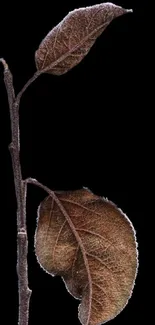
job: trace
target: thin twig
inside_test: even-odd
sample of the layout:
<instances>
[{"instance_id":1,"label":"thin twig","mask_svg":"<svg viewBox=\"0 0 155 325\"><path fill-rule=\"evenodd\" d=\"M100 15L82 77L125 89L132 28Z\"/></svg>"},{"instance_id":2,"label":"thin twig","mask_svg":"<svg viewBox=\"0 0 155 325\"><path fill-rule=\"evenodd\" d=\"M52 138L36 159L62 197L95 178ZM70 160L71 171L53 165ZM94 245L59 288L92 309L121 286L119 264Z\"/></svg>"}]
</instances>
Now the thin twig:
<instances>
[{"instance_id":1,"label":"thin twig","mask_svg":"<svg viewBox=\"0 0 155 325\"><path fill-rule=\"evenodd\" d=\"M11 155L14 179L15 188L17 203L17 266L18 282L19 304L18 325L28 325L29 313L29 306L31 291L28 286L28 266L27 262L28 244L27 236L26 217L26 208L27 186L27 182L22 180L22 174L20 160L20 140L19 117L19 108L21 96L28 87L41 73L37 72L33 76L25 85L16 97L13 84L13 79L12 74L6 62L3 58L0 58L0 62L3 64L4 70L4 80L7 92L10 112L11 132L12 135L11 140L9 147Z\"/></svg>"}]
</instances>

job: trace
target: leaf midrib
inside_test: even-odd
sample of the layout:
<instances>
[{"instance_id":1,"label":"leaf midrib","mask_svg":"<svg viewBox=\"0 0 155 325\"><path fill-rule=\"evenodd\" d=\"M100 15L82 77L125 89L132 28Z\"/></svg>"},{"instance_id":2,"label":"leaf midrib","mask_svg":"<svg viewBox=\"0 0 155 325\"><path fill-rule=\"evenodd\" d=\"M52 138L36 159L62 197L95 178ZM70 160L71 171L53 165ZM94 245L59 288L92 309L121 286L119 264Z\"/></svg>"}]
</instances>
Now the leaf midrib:
<instances>
[{"instance_id":1,"label":"leaf midrib","mask_svg":"<svg viewBox=\"0 0 155 325\"><path fill-rule=\"evenodd\" d=\"M66 210L63 206L61 202L58 197L57 197L55 193L52 194L53 198L60 209L62 213L66 219L71 230L74 235L81 250L88 277L89 289L89 299L88 316L87 321L85 325L89 325L90 317L91 313L92 299L92 282L90 270L88 261L87 254L86 254L84 246L80 237L71 219Z\"/></svg>"},{"instance_id":2,"label":"leaf midrib","mask_svg":"<svg viewBox=\"0 0 155 325\"><path fill-rule=\"evenodd\" d=\"M82 41L77 44L79 45L77 45L63 55L58 59L55 61L50 65L41 71L41 73L43 73L49 71L53 68L58 64L64 60L71 54L79 48L82 47L83 43L87 41L92 36L100 29L103 28L104 25L108 25L110 23L108 22L109 23L104 23L99 26L92 32L82 39ZM43 65L44 67L45 61L44 59ZM47 56L49 52L48 52L46 56L47 58ZM91 46L89 49L90 50Z\"/></svg>"}]
</instances>

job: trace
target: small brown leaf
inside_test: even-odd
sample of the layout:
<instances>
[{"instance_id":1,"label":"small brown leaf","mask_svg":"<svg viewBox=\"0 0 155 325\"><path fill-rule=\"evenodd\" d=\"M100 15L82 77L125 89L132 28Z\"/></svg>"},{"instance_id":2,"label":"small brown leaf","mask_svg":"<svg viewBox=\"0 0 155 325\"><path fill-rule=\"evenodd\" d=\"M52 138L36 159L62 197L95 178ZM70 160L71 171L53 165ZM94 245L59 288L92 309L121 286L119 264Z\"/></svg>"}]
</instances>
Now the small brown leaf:
<instances>
[{"instance_id":1,"label":"small brown leaf","mask_svg":"<svg viewBox=\"0 0 155 325\"><path fill-rule=\"evenodd\" d=\"M53 194L53 197L48 196L41 204L38 213L38 223L35 238L35 247L38 260L42 267L48 272L53 275L58 275L62 276L68 290L74 297L80 299L81 303L79 307L79 319L83 325L96 325L107 321L115 317L126 305L131 295L137 271L137 249L134 229L128 218L111 202L95 195L87 189L76 190L78 191L66 192L60 192Z\"/></svg>"},{"instance_id":2,"label":"small brown leaf","mask_svg":"<svg viewBox=\"0 0 155 325\"><path fill-rule=\"evenodd\" d=\"M85 57L96 40L110 23L113 19L124 14L133 11L124 9L111 3L100 3L102 4L95 5L88 7L76 9L72 11L55 27L51 30L43 40L35 54L35 58L37 69L41 71L53 74L58 75L64 74L76 65Z\"/></svg>"}]
</instances>

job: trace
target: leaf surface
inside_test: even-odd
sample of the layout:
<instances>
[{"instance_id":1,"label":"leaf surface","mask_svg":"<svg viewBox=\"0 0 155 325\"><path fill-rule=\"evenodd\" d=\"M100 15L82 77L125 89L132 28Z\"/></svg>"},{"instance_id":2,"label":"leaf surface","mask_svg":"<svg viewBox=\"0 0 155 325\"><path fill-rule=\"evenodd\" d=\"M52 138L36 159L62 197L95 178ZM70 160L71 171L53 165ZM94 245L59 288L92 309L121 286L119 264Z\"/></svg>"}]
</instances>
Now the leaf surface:
<instances>
[{"instance_id":1,"label":"leaf surface","mask_svg":"<svg viewBox=\"0 0 155 325\"><path fill-rule=\"evenodd\" d=\"M68 290L74 297L81 300L79 307L79 316L80 322L84 325L97 325L107 321L113 318L120 313L127 303L131 295L137 271L137 248L134 228L126 215L111 202L106 199L97 196L87 189L84 188L80 190L54 193L53 197L49 196L41 203L38 212L38 222L35 237L35 249L38 260L42 267L48 272L53 275L61 275Z\"/></svg>"},{"instance_id":2,"label":"leaf surface","mask_svg":"<svg viewBox=\"0 0 155 325\"><path fill-rule=\"evenodd\" d=\"M99 4L83 8L76 9L72 11L55 27L51 30L43 40L35 54L35 59L36 65L38 70L41 71L57 75L60 75L65 73L75 66L85 57L96 40L110 23L113 19L126 13L131 12L131 10L124 9L111 3L102 3Z\"/></svg>"}]
</instances>

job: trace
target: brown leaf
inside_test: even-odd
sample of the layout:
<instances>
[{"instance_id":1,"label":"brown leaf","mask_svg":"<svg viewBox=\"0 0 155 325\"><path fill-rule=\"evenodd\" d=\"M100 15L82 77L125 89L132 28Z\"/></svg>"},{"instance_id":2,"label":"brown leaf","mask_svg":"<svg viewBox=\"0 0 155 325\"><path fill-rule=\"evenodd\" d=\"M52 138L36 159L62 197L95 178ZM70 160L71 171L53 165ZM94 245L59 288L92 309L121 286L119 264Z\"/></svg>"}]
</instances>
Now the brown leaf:
<instances>
[{"instance_id":1,"label":"brown leaf","mask_svg":"<svg viewBox=\"0 0 155 325\"><path fill-rule=\"evenodd\" d=\"M126 305L131 295L136 275L137 267L137 252L134 228L128 218L111 202L106 199L97 196L85 188L80 190L69 192L60 192L53 194L53 197L48 196L41 204L38 213L38 223L35 238L35 247L38 260L42 267L48 272L53 275L58 275L62 276L68 291L76 298L82 300L79 309L79 319L83 325L96 325L107 321L115 317Z\"/></svg>"},{"instance_id":2,"label":"brown leaf","mask_svg":"<svg viewBox=\"0 0 155 325\"><path fill-rule=\"evenodd\" d=\"M55 27L51 30L43 40L35 54L35 58L37 69L41 71L57 75L60 75L65 73L79 63L86 55L96 40L113 19L126 13L133 11L124 9L111 3L100 3L102 4L95 5L88 7L76 9L72 11Z\"/></svg>"}]
</instances>

